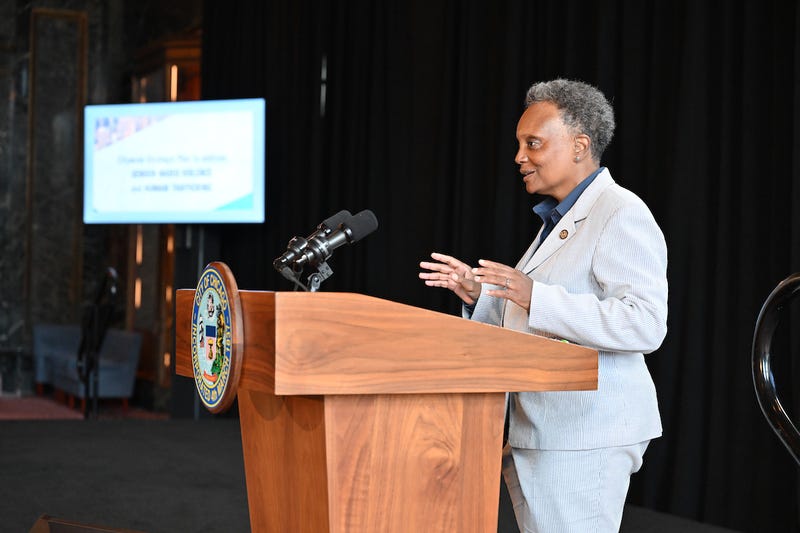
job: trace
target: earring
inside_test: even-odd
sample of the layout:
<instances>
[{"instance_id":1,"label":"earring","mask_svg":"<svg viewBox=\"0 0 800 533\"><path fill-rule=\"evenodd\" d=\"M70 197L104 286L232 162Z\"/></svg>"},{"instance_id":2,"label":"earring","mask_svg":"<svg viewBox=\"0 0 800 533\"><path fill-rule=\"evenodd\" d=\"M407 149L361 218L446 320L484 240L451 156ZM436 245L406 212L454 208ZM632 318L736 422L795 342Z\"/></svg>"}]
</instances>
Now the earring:
<instances>
[{"instance_id":1,"label":"earring","mask_svg":"<svg viewBox=\"0 0 800 533\"><path fill-rule=\"evenodd\" d=\"M574 161L575 162L577 163L580 162L581 158L579 156L575 156Z\"/></svg>"}]
</instances>

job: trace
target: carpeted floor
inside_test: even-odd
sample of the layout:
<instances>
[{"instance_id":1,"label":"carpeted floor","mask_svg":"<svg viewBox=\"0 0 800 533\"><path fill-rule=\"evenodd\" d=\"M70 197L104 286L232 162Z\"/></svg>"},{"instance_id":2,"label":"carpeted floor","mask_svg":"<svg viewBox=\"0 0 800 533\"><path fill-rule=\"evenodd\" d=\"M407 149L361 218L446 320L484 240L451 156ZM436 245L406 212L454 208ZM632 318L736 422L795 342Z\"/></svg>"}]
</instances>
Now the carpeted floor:
<instances>
[{"instance_id":1,"label":"carpeted floor","mask_svg":"<svg viewBox=\"0 0 800 533\"><path fill-rule=\"evenodd\" d=\"M238 420L214 420L200 421L129 420L67 421L0 421L0 485L3 489L0 499L0 531L27 532L41 514L92 524L151 532L242 532L250 530Z\"/></svg>"},{"instance_id":2,"label":"carpeted floor","mask_svg":"<svg viewBox=\"0 0 800 533\"><path fill-rule=\"evenodd\" d=\"M154 533L163 532L249 532L249 521L239 425L236 417L203 417L199 420L168 420L165 413L156 413L132 406L126 411L118 401L100 401L97 419L84 420L81 408L71 408L51 395L35 397L30 389L7 391L0 386L0 532L28 532L42 514L75 522ZM728 530L634 506L626 506L621 533L732 533ZM498 533L518 533L507 495L502 493Z\"/></svg>"},{"instance_id":3,"label":"carpeted floor","mask_svg":"<svg viewBox=\"0 0 800 533\"><path fill-rule=\"evenodd\" d=\"M83 415L79 410L70 408L55 401L50 398L33 396L27 397L13 397L0 397L0 420L59 420L82 419Z\"/></svg>"},{"instance_id":4,"label":"carpeted floor","mask_svg":"<svg viewBox=\"0 0 800 533\"><path fill-rule=\"evenodd\" d=\"M0 532L27 532L42 514L84 523L149 532L249 532L249 522L239 426L237 419L208 418L199 420L88 420L0 421ZM622 533L722 533L726 530L628 505L623 521ZM501 511L501 532L515 532L509 509Z\"/></svg>"},{"instance_id":5,"label":"carpeted floor","mask_svg":"<svg viewBox=\"0 0 800 533\"><path fill-rule=\"evenodd\" d=\"M83 412L78 404L73 408L69 407L65 402L57 400L50 396L18 396L9 395L0 397L0 421L5 420L79 420L84 418ZM135 407L125 408L119 401L105 400L99 403L96 418L101 420L110 419L168 419L168 414L154 412ZM93 419L94 414L90 413Z\"/></svg>"}]
</instances>

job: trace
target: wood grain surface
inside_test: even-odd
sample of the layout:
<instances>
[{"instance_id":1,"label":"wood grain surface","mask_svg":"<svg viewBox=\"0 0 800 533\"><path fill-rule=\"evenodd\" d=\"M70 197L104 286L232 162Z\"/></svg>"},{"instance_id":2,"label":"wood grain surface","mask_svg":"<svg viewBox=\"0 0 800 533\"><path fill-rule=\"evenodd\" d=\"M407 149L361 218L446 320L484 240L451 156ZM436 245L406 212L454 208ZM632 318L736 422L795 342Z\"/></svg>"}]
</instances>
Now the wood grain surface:
<instances>
[{"instance_id":1,"label":"wood grain surface","mask_svg":"<svg viewBox=\"0 0 800 533\"><path fill-rule=\"evenodd\" d=\"M244 355L239 388L289 395L473 392L541 391L556 390L594 390L597 383L597 352L584 347L474 322L457 317L358 294L241 291L240 295L244 317ZM192 290L177 292L176 331L176 372L191 377L190 327Z\"/></svg>"},{"instance_id":2,"label":"wood grain surface","mask_svg":"<svg viewBox=\"0 0 800 533\"><path fill-rule=\"evenodd\" d=\"M329 509L325 431L323 398L296 396L280 397L263 392L239 390L239 409L251 531L256 532L282 532L313 533L329 531Z\"/></svg>"},{"instance_id":3,"label":"wood grain surface","mask_svg":"<svg viewBox=\"0 0 800 533\"><path fill-rule=\"evenodd\" d=\"M275 332L275 381L277 394L354 394L589 390L597 388L597 352L583 347L475 322L453 316L357 294L333 293L275 293L276 322L281 325Z\"/></svg>"},{"instance_id":4,"label":"wood grain surface","mask_svg":"<svg viewBox=\"0 0 800 533\"><path fill-rule=\"evenodd\" d=\"M487 532L496 530L500 480L504 403L505 394L489 394L355 395L326 397L325 418L326 422L331 520L331 531L405 533L411 531L442 532Z\"/></svg>"},{"instance_id":5,"label":"wood grain surface","mask_svg":"<svg viewBox=\"0 0 800 533\"><path fill-rule=\"evenodd\" d=\"M357 533L422 531L431 532L483 532L496 530L500 477L505 391L591 390L597 385L597 351L358 294L239 291L243 316L244 351L238 395L252 531ZM194 290L178 290L176 300L176 372L191 377L191 315Z\"/></svg>"}]
</instances>

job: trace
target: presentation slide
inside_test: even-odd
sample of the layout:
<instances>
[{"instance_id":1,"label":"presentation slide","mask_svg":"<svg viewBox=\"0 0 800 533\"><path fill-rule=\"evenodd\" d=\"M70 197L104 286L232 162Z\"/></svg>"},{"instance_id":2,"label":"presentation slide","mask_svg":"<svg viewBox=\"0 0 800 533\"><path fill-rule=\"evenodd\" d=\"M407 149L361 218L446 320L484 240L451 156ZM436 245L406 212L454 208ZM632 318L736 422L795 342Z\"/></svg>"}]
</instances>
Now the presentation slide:
<instances>
[{"instance_id":1,"label":"presentation slide","mask_svg":"<svg viewBox=\"0 0 800 533\"><path fill-rule=\"evenodd\" d=\"M235 100L92 106L85 107L85 154L84 219L85 223L167 223L264 222L264 99Z\"/></svg>"}]
</instances>

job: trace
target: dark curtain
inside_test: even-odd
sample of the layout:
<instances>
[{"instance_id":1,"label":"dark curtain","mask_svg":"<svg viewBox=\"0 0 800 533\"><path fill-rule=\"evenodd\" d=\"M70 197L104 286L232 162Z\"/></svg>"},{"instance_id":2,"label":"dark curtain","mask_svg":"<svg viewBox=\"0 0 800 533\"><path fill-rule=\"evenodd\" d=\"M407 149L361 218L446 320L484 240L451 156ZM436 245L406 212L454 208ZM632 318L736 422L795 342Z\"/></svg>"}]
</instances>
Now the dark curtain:
<instances>
[{"instance_id":1,"label":"dark curtain","mask_svg":"<svg viewBox=\"0 0 800 533\"><path fill-rule=\"evenodd\" d=\"M241 288L287 290L291 287L270 266L292 235L310 235L317 223L341 209L373 209L381 223L377 232L354 246L339 249L330 264L335 273L323 290L358 292L436 310L456 313L460 307L450 294L425 288L417 278L418 262L437 249L473 263L483 257L514 264L540 226L514 164L515 130L526 88L534 81L562 77L582 79L599 86L614 103L619 128L603 161L617 181L646 200L666 235L669 249L670 312L668 337L648 359L659 393L665 435L651 444L642 471L633 478L629 501L659 510L744 531L798 531L797 468L760 413L751 384L750 351L755 321L763 301L777 283L800 268L799 95L800 23L795 2L710 1L682 0L671 2L545 0L541 1L411 0L318 2L243 0L205 3L203 39L203 98L265 97L267 104L266 223L217 227L221 259L231 265ZM781 327L778 382L786 405L793 406L792 383L799 382L789 356L800 353L800 340L789 324Z\"/></svg>"}]
</instances>

